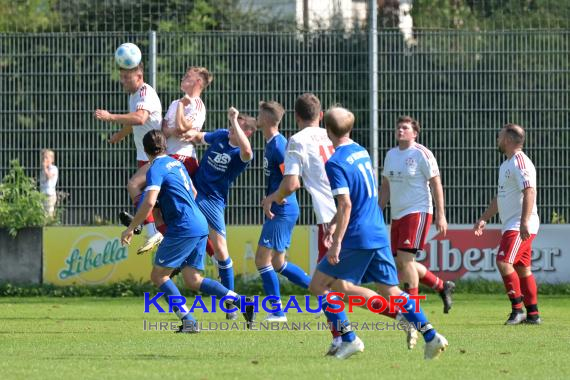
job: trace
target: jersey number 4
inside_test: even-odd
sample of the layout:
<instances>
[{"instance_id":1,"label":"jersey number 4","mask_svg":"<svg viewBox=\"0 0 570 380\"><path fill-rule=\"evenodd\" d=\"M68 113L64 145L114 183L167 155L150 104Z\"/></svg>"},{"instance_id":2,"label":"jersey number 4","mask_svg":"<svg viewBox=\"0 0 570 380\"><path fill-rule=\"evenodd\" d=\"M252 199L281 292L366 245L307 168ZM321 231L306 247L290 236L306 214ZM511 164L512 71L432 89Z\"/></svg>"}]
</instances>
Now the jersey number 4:
<instances>
[{"instance_id":1,"label":"jersey number 4","mask_svg":"<svg viewBox=\"0 0 570 380\"><path fill-rule=\"evenodd\" d=\"M368 193L369 198L373 197L377 197L377 189L374 178L374 175L370 161L366 161L364 165L360 162L357 166L365 181Z\"/></svg>"}]
</instances>

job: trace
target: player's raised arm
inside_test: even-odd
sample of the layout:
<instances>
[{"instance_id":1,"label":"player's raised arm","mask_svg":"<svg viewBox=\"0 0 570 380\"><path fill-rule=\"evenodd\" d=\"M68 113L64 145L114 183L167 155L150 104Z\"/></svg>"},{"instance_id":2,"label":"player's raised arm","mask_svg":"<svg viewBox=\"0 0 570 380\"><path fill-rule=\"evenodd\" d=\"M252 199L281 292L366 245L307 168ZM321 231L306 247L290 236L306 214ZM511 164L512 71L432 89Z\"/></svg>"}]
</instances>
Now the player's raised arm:
<instances>
[{"instance_id":1,"label":"player's raised arm","mask_svg":"<svg viewBox=\"0 0 570 380\"><path fill-rule=\"evenodd\" d=\"M230 128L234 131L238 145L240 149L240 157L242 161L246 162L250 161L253 157L253 153L249 139L246 135L243 130L238 123L238 119L239 111L235 108L231 106L228 110L228 118L230 122Z\"/></svg>"}]
</instances>

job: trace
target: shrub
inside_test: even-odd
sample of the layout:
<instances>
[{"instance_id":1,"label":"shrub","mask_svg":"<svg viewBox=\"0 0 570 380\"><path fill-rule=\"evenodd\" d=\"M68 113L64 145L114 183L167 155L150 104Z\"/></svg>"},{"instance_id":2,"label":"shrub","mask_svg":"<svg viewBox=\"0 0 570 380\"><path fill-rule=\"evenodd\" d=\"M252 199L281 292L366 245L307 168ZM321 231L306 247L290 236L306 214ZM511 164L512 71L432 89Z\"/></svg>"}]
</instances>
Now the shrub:
<instances>
[{"instance_id":1,"label":"shrub","mask_svg":"<svg viewBox=\"0 0 570 380\"><path fill-rule=\"evenodd\" d=\"M38 191L35 180L25 175L24 171L17 160L13 160L10 164L10 170L0 184L0 228L6 228L11 236L15 237L19 229L30 227L43 227L46 223L46 218L43 205L44 195Z\"/></svg>"}]
</instances>

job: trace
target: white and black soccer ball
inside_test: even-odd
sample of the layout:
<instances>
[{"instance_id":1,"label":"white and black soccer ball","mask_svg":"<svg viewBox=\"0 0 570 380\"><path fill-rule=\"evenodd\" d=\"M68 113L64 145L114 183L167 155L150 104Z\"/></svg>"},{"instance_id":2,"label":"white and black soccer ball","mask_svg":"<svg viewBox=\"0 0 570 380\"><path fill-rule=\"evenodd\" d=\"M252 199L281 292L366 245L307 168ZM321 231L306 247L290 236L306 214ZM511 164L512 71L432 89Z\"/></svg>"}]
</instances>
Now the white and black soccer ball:
<instances>
[{"instance_id":1,"label":"white and black soccer ball","mask_svg":"<svg viewBox=\"0 0 570 380\"><path fill-rule=\"evenodd\" d=\"M130 43L124 43L118 47L115 53L115 60L118 66L124 69L132 69L136 67L140 64L142 57L141 51L136 44Z\"/></svg>"}]
</instances>

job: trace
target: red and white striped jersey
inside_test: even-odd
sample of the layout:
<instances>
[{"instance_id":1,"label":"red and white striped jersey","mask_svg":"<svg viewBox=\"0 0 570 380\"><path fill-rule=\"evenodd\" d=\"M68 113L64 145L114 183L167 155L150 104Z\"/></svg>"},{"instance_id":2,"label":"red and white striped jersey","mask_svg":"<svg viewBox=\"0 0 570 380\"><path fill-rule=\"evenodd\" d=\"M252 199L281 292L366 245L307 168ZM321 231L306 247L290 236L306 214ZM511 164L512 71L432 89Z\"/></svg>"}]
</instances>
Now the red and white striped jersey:
<instances>
[{"instance_id":1,"label":"red and white striped jersey","mask_svg":"<svg viewBox=\"0 0 570 380\"><path fill-rule=\"evenodd\" d=\"M328 137L325 129L315 126L313 127L306 127L291 137L288 142L284 162L285 167L284 175L296 175L301 177L304 186L311 195L314 210L318 224L329 223L336 213L336 208L330 185L325 169L324 164L334 152L334 148L332 143Z\"/></svg>"},{"instance_id":2,"label":"red and white striped jersey","mask_svg":"<svg viewBox=\"0 0 570 380\"><path fill-rule=\"evenodd\" d=\"M141 109L148 111L149 115L144 125L133 125L133 132L134 140L137 151L137 160L142 161L148 161L148 158L144 151L142 140L145 134L151 130L156 129L160 129L162 117L162 109L160 100L155 90L149 85L144 83L136 92L131 94L129 98L129 112L135 112Z\"/></svg>"},{"instance_id":3,"label":"red and white striped jersey","mask_svg":"<svg viewBox=\"0 0 570 380\"><path fill-rule=\"evenodd\" d=\"M184 108L184 115L187 120L192 122L192 128L197 131L201 131L203 127L206 117L206 109L204 104L200 97L192 97L190 101L189 105ZM196 158L196 151L194 146L192 143L183 141L178 136L170 136L167 140L167 154L176 154L184 156ZM176 128L175 121L177 108L180 100L176 99L171 103L165 116L168 128Z\"/></svg>"},{"instance_id":4,"label":"red and white striped jersey","mask_svg":"<svg viewBox=\"0 0 570 380\"><path fill-rule=\"evenodd\" d=\"M536 188L536 170L531 160L520 150L512 157L501 164L499 172L498 189L497 199L499 215L502 225L502 232L513 230L519 231L520 227L520 221L522 212L523 190L530 187ZM537 211L536 198L529 219L529 232L535 235L538 231L540 222Z\"/></svg>"},{"instance_id":5,"label":"red and white striped jersey","mask_svg":"<svg viewBox=\"0 0 570 380\"><path fill-rule=\"evenodd\" d=\"M414 213L423 212L433 214L432 196L429 186L429 180L439 175L439 169L435 158L431 151L422 145L415 142L409 149L402 150L398 147L393 148L388 151L385 157L382 175L388 179L390 187L390 197L391 215L392 219L399 219L409 214Z\"/></svg>"}]
</instances>

